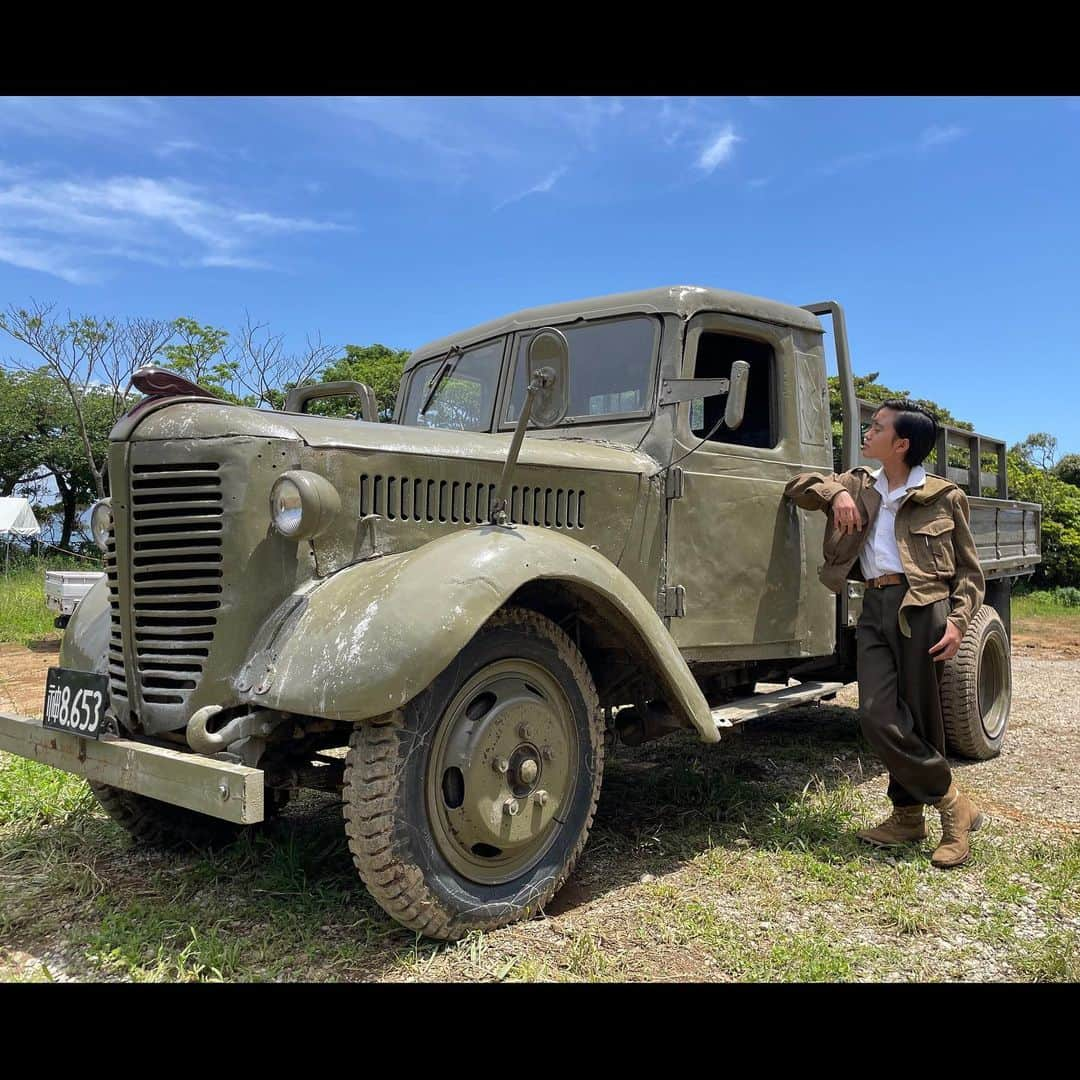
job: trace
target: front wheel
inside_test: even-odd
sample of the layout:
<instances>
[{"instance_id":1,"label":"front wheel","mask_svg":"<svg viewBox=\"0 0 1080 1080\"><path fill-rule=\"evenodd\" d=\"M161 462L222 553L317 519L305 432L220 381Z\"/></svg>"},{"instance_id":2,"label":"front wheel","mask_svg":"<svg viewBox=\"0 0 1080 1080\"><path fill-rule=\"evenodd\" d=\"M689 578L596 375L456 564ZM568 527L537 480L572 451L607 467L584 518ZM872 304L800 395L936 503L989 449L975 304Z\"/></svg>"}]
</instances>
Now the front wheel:
<instances>
[{"instance_id":1,"label":"front wheel","mask_svg":"<svg viewBox=\"0 0 1080 1080\"><path fill-rule=\"evenodd\" d=\"M431 938L455 939L474 929L489 930L529 916L545 906L569 875L588 837L599 794L603 764L603 728L595 686L579 650L564 632L543 615L524 609L509 608L498 611L426 690L382 721L357 725L350 740L343 795L346 830L355 865L375 900L400 923Z\"/></svg>"},{"instance_id":2,"label":"front wheel","mask_svg":"<svg viewBox=\"0 0 1080 1080\"><path fill-rule=\"evenodd\" d=\"M110 785L88 782L91 790L100 805L111 818L127 831L137 844L164 849L190 848L203 849L214 849L232 842L245 827Z\"/></svg>"},{"instance_id":3,"label":"front wheel","mask_svg":"<svg viewBox=\"0 0 1080 1080\"><path fill-rule=\"evenodd\" d=\"M941 701L947 748L955 755L976 760L986 760L999 755L1005 736L1011 703L1011 648L1003 622L992 606L982 605L973 618L954 657L946 662L942 678Z\"/></svg>"}]
</instances>

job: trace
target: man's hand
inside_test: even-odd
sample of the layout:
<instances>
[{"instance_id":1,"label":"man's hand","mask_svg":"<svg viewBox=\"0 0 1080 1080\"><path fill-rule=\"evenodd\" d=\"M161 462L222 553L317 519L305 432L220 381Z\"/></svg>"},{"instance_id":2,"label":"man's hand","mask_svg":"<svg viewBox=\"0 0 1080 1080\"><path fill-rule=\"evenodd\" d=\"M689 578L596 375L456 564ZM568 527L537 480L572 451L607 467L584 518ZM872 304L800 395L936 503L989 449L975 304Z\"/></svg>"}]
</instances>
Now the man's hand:
<instances>
[{"instance_id":1,"label":"man's hand","mask_svg":"<svg viewBox=\"0 0 1080 1080\"><path fill-rule=\"evenodd\" d=\"M842 490L834 498L831 503L834 525L842 535L853 533L862 529L863 521L859 510L854 500L848 492Z\"/></svg>"},{"instance_id":2,"label":"man's hand","mask_svg":"<svg viewBox=\"0 0 1080 1080\"><path fill-rule=\"evenodd\" d=\"M955 656L959 648L962 638L961 632L955 623L951 621L947 621L944 635L936 644L929 649L929 654L934 657L935 662L948 660Z\"/></svg>"}]
</instances>

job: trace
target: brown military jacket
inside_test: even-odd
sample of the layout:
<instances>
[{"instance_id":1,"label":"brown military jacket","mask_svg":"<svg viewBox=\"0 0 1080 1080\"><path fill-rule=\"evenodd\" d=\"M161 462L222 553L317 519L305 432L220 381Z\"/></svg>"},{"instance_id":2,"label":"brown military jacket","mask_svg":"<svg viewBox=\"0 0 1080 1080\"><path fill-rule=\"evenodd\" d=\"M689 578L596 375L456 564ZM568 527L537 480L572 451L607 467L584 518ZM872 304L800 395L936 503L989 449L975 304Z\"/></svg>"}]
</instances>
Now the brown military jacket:
<instances>
[{"instance_id":1,"label":"brown military jacket","mask_svg":"<svg viewBox=\"0 0 1080 1080\"><path fill-rule=\"evenodd\" d=\"M895 531L901 562L908 581L908 590L901 603L898 625L905 636L911 636L904 609L911 606L922 606L947 598L951 604L950 621L956 623L962 635L984 600L985 582L969 525L969 504L963 491L950 481L928 474L924 486L906 495L897 509ZM827 521L819 579L833 592L840 593L868 538L882 501L874 485L875 475L863 465L841 474L803 473L792 478L785 487L785 495L803 509L826 511ZM844 535L834 525L829 508L832 500L843 489L854 498L865 523L863 529Z\"/></svg>"}]
</instances>

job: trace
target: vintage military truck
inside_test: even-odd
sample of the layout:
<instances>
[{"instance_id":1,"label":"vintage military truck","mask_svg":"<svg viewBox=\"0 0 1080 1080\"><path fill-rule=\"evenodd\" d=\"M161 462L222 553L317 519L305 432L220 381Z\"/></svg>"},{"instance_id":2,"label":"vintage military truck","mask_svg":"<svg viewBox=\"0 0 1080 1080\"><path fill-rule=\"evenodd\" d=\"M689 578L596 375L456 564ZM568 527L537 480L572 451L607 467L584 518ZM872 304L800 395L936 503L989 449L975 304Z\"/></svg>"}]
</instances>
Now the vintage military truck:
<instances>
[{"instance_id":1,"label":"vintage military truck","mask_svg":"<svg viewBox=\"0 0 1080 1080\"><path fill-rule=\"evenodd\" d=\"M283 412L234 407L159 369L145 370L136 383L148 395L114 427L108 463L110 494L92 513L109 574L75 611L48 684L44 721L0 715L0 748L84 775L106 811L143 841L207 843L267 818L303 787L342 793L347 839L363 882L392 917L438 939L508 923L541 909L566 879L586 841L600 791L605 749L617 737L634 744L685 728L711 744L736 722L831 695L854 678L853 639L862 586L838 598L818 581L825 519L799 510L781 496L787 479L806 468L833 468L822 316L831 316L844 406L843 464L856 464L861 404L855 396L841 308L832 302L800 308L723 290L676 286L527 310L439 340L414 352L404 372L392 423L377 423L371 391L356 383L293 390ZM1003 443L946 428L931 467L969 486L973 528L988 581L987 599L945 676L944 699L953 751L976 758L997 754L1006 730L1010 696L1009 602L1011 582L1039 562L1039 507L1006 499ZM366 419L305 414L314 397L357 392ZM966 468L949 468L951 446L968 453ZM917 557L935 559L933 536Z\"/></svg>"}]
</instances>

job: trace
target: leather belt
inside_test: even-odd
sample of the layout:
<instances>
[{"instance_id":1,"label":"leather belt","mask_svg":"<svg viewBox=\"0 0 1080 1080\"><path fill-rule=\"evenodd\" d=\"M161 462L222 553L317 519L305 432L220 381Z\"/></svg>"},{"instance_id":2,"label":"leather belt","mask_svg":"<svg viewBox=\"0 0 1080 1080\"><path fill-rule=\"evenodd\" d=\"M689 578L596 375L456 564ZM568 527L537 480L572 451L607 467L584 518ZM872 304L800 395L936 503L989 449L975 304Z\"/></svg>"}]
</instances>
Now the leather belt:
<instances>
[{"instance_id":1,"label":"leather belt","mask_svg":"<svg viewBox=\"0 0 1080 1080\"><path fill-rule=\"evenodd\" d=\"M867 588L883 588L888 586L901 585L907 584L905 575L898 573L889 573L869 580L865 582Z\"/></svg>"}]
</instances>

